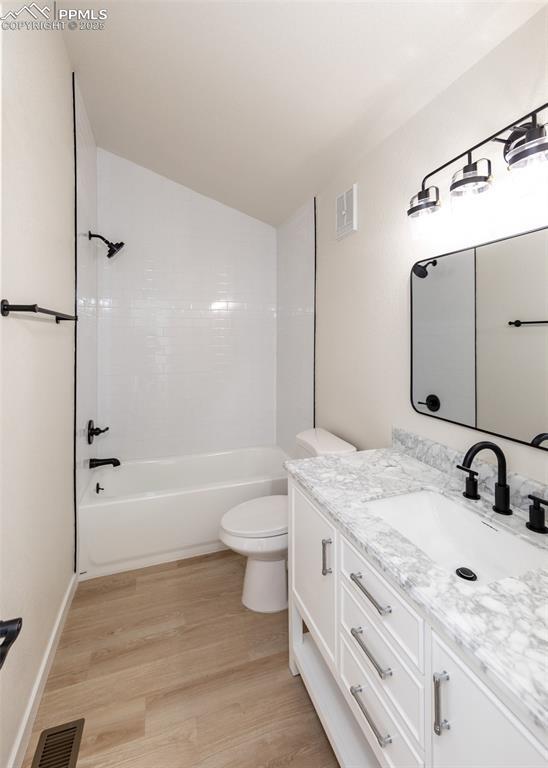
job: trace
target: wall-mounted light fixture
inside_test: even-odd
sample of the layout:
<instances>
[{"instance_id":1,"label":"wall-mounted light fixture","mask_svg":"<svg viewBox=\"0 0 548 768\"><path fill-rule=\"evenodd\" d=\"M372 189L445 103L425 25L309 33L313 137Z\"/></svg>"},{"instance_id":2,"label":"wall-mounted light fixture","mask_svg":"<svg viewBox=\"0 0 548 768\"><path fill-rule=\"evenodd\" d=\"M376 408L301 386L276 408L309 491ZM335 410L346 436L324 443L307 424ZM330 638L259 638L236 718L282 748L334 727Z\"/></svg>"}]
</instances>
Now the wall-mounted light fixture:
<instances>
[{"instance_id":1,"label":"wall-mounted light fixture","mask_svg":"<svg viewBox=\"0 0 548 768\"><path fill-rule=\"evenodd\" d=\"M453 197L460 197L488 192L492 179L491 174L491 163L489 159L482 158L472 163L472 154L469 152L467 165L453 174L452 180L450 186L450 192Z\"/></svg>"},{"instance_id":2,"label":"wall-mounted light fixture","mask_svg":"<svg viewBox=\"0 0 548 768\"><path fill-rule=\"evenodd\" d=\"M547 125L538 125L537 113L533 113L531 122L515 128L506 141L504 149L504 157L510 169L523 168L539 162L548 161L548 144Z\"/></svg>"},{"instance_id":3,"label":"wall-mounted light fixture","mask_svg":"<svg viewBox=\"0 0 548 768\"><path fill-rule=\"evenodd\" d=\"M450 186L450 193L454 197L484 193L490 188L492 179L491 170L491 163L486 157L473 161L473 153L481 147L491 142L498 142L504 144L503 154L509 170L513 171L535 164L548 161L548 124L542 126L538 121L538 114L548 108L546 103L511 123L477 144L461 153L429 173L423 179L420 191L411 198L407 214L412 219L436 212L440 206L439 187L428 185L430 178L445 169L462 158L467 157L466 165L454 173ZM501 136L509 131L508 137Z\"/></svg>"},{"instance_id":4,"label":"wall-mounted light fixture","mask_svg":"<svg viewBox=\"0 0 548 768\"><path fill-rule=\"evenodd\" d=\"M410 207L407 212L409 217L414 218L435 212L440 203L439 192L439 188L435 186L431 186L420 190L410 201Z\"/></svg>"},{"instance_id":5,"label":"wall-mounted light fixture","mask_svg":"<svg viewBox=\"0 0 548 768\"><path fill-rule=\"evenodd\" d=\"M107 258L111 258L117 253L124 247L124 242L115 243L108 240L99 234L95 234L90 231L88 233L88 239L97 238L104 242L108 247Z\"/></svg>"}]
</instances>

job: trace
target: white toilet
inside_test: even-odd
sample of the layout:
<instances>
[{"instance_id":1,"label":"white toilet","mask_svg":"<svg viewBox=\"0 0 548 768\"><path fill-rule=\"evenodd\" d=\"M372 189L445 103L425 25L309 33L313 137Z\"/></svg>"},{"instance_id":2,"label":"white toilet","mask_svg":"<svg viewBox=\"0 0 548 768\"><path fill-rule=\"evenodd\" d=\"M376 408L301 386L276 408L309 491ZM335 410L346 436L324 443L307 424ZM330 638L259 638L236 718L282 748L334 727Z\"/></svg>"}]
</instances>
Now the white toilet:
<instances>
[{"instance_id":1,"label":"white toilet","mask_svg":"<svg viewBox=\"0 0 548 768\"><path fill-rule=\"evenodd\" d=\"M287 573L286 566L288 542L288 507L286 494L256 498L233 507L222 518L219 536L221 541L232 550L247 557L242 600L245 606L253 611L269 613L287 609ZM357 451L354 446L321 428L315 428L298 433L296 440L296 459L326 455L344 455Z\"/></svg>"}]
</instances>

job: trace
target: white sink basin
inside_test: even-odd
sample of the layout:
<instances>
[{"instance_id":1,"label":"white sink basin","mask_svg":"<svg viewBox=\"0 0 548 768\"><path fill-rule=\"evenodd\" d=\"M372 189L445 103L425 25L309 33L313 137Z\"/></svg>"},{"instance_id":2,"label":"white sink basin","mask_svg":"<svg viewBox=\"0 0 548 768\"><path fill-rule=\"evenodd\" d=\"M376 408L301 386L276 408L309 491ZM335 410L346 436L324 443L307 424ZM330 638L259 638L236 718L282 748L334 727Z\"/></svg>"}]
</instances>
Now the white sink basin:
<instances>
[{"instance_id":1,"label":"white sink basin","mask_svg":"<svg viewBox=\"0 0 548 768\"><path fill-rule=\"evenodd\" d=\"M496 520L484 520L463 505L435 492L421 491L371 502L367 506L372 513L387 522L438 564L454 573L456 569L463 566L472 570L477 576L477 581L467 583L480 585L511 576L518 576L528 571L543 567L548 569L548 550L537 547L499 527Z\"/></svg>"}]
</instances>

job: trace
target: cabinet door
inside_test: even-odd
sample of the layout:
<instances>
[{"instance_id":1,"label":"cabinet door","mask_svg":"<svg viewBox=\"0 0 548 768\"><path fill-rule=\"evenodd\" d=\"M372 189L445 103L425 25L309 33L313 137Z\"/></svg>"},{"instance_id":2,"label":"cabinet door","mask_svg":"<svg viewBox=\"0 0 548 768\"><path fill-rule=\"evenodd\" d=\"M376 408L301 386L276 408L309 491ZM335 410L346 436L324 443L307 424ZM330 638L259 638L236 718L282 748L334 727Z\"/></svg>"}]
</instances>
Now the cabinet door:
<instances>
[{"instance_id":1,"label":"cabinet door","mask_svg":"<svg viewBox=\"0 0 548 768\"><path fill-rule=\"evenodd\" d=\"M440 676L438 685L433 684L433 697L432 751L434 768L546 768L547 757L542 748L505 707L433 632L432 639L433 673Z\"/></svg>"},{"instance_id":2,"label":"cabinet door","mask_svg":"<svg viewBox=\"0 0 548 768\"><path fill-rule=\"evenodd\" d=\"M323 655L334 665L335 659L336 616L335 611L335 582L336 566L335 529L302 493L293 486L291 518L292 522L291 537L292 575L292 588L306 623Z\"/></svg>"}]
</instances>

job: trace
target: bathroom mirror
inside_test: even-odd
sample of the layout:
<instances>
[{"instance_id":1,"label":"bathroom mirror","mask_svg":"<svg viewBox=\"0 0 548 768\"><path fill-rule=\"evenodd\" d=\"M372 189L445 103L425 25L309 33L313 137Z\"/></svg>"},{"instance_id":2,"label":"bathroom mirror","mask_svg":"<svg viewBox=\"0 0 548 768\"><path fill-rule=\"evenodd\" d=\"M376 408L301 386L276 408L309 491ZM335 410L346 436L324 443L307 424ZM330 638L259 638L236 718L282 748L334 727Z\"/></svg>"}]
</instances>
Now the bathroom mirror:
<instances>
[{"instance_id":1,"label":"bathroom mirror","mask_svg":"<svg viewBox=\"0 0 548 768\"><path fill-rule=\"evenodd\" d=\"M411 401L415 410L421 413L548 450L548 227L523 234L417 262L411 270Z\"/></svg>"}]
</instances>

